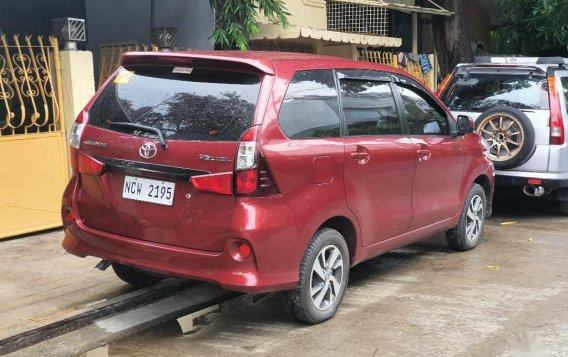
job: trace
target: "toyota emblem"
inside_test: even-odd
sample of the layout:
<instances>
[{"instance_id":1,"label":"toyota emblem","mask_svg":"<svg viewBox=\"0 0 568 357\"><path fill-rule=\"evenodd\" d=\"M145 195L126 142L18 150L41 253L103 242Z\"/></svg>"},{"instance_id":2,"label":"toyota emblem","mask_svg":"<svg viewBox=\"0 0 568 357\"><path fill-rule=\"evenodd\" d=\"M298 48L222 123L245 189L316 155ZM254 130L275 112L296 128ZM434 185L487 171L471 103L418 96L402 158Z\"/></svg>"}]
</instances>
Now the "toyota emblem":
<instances>
[{"instance_id":1,"label":"toyota emblem","mask_svg":"<svg viewBox=\"0 0 568 357\"><path fill-rule=\"evenodd\" d=\"M157 150L156 146L152 143L145 143L140 147L139 152L140 156L145 159L150 159L156 156L157 152Z\"/></svg>"}]
</instances>

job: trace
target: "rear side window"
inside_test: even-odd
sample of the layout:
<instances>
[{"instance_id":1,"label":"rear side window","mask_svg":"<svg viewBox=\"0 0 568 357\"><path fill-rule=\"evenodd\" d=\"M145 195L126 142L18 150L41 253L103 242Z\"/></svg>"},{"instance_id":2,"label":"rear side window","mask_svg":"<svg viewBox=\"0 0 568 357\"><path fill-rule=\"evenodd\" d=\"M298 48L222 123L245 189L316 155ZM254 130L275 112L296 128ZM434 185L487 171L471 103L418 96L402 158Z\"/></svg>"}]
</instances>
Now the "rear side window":
<instances>
[{"instance_id":1,"label":"rear side window","mask_svg":"<svg viewBox=\"0 0 568 357\"><path fill-rule=\"evenodd\" d=\"M466 80L454 77L442 99L449 109L455 111L461 111L482 112L498 105L505 105L520 109L540 109L545 110L549 109L548 92L547 82L545 77L541 75L494 73L470 73Z\"/></svg>"},{"instance_id":2,"label":"rear side window","mask_svg":"<svg viewBox=\"0 0 568 357\"><path fill-rule=\"evenodd\" d=\"M568 111L568 77L562 77L561 80L562 88L562 92L564 96L566 111Z\"/></svg>"},{"instance_id":3,"label":"rear side window","mask_svg":"<svg viewBox=\"0 0 568 357\"><path fill-rule=\"evenodd\" d=\"M404 113L408 126L410 135L448 135L449 133L447 114L429 102L432 101L424 94L410 86L401 85L397 83L398 88L402 99Z\"/></svg>"},{"instance_id":4,"label":"rear side window","mask_svg":"<svg viewBox=\"0 0 568 357\"><path fill-rule=\"evenodd\" d=\"M155 134L127 127L112 125L111 122L130 122L160 129L167 139L207 141L237 141L243 132L252 125L257 100L260 88L260 79L258 75L207 69L163 67L156 68L121 69L103 90L91 108L89 115L89 124L106 129L144 137L154 137Z\"/></svg>"},{"instance_id":5,"label":"rear side window","mask_svg":"<svg viewBox=\"0 0 568 357\"><path fill-rule=\"evenodd\" d=\"M392 91L389 84L385 82L360 80L356 79L342 79L340 83L343 109L347 130L348 136L375 135L396 135L402 133L401 126Z\"/></svg>"},{"instance_id":6,"label":"rear side window","mask_svg":"<svg viewBox=\"0 0 568 357\"><path fill-rule=\"evenodd\" d=\"M337 91L333 72L329 70L312 70L310 71L300 71L295 74L287 90L279 115L279 123L281 128L288 137L294 139L340 137L340 126Z\"/></svg>"}]
</instances>

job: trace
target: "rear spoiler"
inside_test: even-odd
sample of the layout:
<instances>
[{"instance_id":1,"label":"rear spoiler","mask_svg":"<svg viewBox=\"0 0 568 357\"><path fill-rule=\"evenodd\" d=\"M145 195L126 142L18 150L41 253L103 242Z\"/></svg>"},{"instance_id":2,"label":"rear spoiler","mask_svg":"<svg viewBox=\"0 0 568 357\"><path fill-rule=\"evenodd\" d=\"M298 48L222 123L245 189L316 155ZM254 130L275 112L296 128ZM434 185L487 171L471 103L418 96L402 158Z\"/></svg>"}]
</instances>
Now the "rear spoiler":
<instances>
[{"instance_id":1,"label":"rear spoiler","mask_svg":"<svg viewBox=\"0 0 568 357\"><path fill-rule=\"evenodd\" d=\"M543 65L547 64L554 65L568 65L568 59L560 57L503 57L481 56L476 56L474 62L474 63L479 64L508 64L531 65Z\"/></svg>"},{"instance_id":2,"label":"rear spoiler","mask_svg":"<svg viewBox=\"0 0 568 357\"><path fill-rule=\"evenodd\" d=\"M227 62L230 62L230 68L247 68L262 72L266 74L274 75L274 67L270 61L266 60L249 58L242 56L230 56L218 55L213 51L207 52L128 52L123 54L121 58L121 66L146 65L172 65L185 67L195 65L211 65L217 67L228 67Z\"/></svg>"}]
</instances>

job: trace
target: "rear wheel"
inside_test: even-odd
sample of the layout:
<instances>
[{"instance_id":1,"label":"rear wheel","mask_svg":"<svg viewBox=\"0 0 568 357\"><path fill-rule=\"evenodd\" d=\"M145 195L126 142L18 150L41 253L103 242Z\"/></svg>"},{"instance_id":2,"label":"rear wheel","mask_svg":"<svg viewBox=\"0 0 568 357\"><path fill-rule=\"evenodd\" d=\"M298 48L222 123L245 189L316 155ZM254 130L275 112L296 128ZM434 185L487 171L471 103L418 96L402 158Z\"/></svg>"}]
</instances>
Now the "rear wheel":
<instances>
[{"instance_id":1,"label":"rear wheel","mask_svg":"<svg viewBox=\"0 0 568 357\"><path fill-rule=\"evenodd\" d=\"M139 288L149 286L157 283L163 279L163 277L156 275L151 274L141 269L112 262L112 267L115 273L120 279L129 284L135 287Z\"/></svg>"},{"instance_id":2,"label":"rear wheel","mask_svg":"<svg viewBox=\"0 0 568 357\"><path fill-rule=\"evenodd\" d=\"M567 202L561 201L563 202L559 202L559 204L560 212L564 215L568 215L568 202Z\"/></svg>"},{"instance_id":3,"label":"rear wheel","mask_svg":"<svg viewBox=\"0 0 568 357\"><path fill-rule=\"evenodd\" d=\"M349 257L348 248L342 235L333 229L325 228L318 231L313 237L305 253L300 267L298 288L284 293L284 301L290 313L300 321L312 324L320 323L334 316L343 298L349 277Z\"/></svg>"},{"instance_id":4,"label":"rear wheel","mask_svg":"<svg viewBox=\"0 0 568 357\"><path fill-rule=\"evenodd\" d=\"M485 192L480 185L474 183L471 188L466 198L460 219L457 227L446 232L446 238L450 247L459 251L466 251L475 248L478 244L481 238L484 227L486 212L486 197Z\"/></svg>"}]
</instances>

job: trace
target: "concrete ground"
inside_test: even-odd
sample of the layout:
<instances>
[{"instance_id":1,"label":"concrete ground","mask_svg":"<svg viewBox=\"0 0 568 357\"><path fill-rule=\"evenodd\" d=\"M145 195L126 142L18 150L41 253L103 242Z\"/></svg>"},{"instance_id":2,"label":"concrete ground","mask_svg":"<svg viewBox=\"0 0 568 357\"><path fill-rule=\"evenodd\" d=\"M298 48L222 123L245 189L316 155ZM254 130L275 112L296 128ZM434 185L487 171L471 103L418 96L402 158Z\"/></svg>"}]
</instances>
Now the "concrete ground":
<instances>
[{"instance_id":1,"label":"concrete ground","mask_svg":"<svg viewBox=\"0 0 568 357\"><path fill-rule=\"evenodd\" d=\"M320 356L519 356L528 351L535 355L568 356L568 266L565 261L568 250L568 219L557 213L553 204L497 197L495 215L487 223L483 242L477 249L464 253L455 253L448 250L443 235L437 235L414 245L362 264L352 269L349 287L342 305L335 318L316 326L307 326L296 322L284 311L280 294L272 294L244 311L218 315L214 322L189 335L182 336L174 322L112 344L109 350L111 356L160 356L165 355L204 356Z\"/></svg>"},{"instance_id":2,"label":"concrete ground","mask_svg":"<svg viewBox=\"0 0 568 357\"><path fill-rule=\"evenodd\" d=\"M1 339L75 315L83 311L96 302L131 291L130 287L115 277L111 268L104 272L93 269L99 259L93 258L83 259L67 254L60 245L64 235L60 229L8 240L0 241L0 319L1 323L0 334Z\"/></svg>"}]
</instances>

